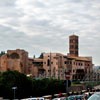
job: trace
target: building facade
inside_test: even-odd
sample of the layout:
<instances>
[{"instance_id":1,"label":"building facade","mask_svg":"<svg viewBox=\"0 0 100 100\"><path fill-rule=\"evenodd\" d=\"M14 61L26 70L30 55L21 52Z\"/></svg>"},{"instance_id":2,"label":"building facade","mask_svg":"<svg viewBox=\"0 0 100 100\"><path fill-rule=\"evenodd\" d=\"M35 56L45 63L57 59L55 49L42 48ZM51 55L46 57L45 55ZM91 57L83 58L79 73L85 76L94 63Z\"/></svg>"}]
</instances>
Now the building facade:
<instances>
[{"instance_id":1,"label":"building facade","mask_svg":"<svg viewBox=\"0 0 100 100\"><path fill-rule=\"evenodd\" d=\"M29 58L28 56L28 52L27 52L24 50L17 49L15 50L8 50L6 54L2 55L0 58L0 71L3 72L9 70L16 70L22 73L24 73L28 75L30 75L35 78L46 78L46 77L50 78L54 78L58 79L65 80L68 75L69 77L69 79L72 80L83 80L86 75L91 73L93 70L92 57L83 57L79 56L79 43L78 41L79 37L75 35L71 35L70 37L69 35L69 53L66 55L59 53L44 53L38 58Z\"/></svg>"},{"instance_id":2,"label":"building facade","mask_svg":"<svg viewBox=\"0 0 100 100\"><path fill-rule=\"evenodd\" d=\"M22 73L27 73L28 63L28 52L27 52L24 50L17 49L15 50L8 50L6 54L2 55L0 58L0 71L3 72L9 70L16 70Z\"/></svg>"},{"instance_id":3,"label":"building facade","mask_svg":"<svg viewBox=\"0 0 100 100\"><path fill-rule=\"evenodd\" d=\"M63 54L57 53L44 53L43 56L43 67L45 70L46 77L50 77L58 79L64 79L65 77L64 73L66 66L64 63L65 60L66 62L66 59L65 59Z\"/></svg>"}]
</instances>

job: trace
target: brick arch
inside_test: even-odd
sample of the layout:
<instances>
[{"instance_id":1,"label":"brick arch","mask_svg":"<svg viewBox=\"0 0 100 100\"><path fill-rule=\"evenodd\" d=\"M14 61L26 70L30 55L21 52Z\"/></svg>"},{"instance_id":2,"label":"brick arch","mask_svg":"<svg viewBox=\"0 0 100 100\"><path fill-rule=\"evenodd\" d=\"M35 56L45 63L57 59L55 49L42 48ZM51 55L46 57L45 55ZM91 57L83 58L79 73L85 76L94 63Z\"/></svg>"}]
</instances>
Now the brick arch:
<instances>
[{"instance_id":1,"label":"brick arch","mask_svg":"<svg viewBox=\"0 0 100 100\"><path fill-rule=\"evenodd\" d=\"M20 58L19 54L15 53L12 53L10 56L11 59L19 59Z\"/></svg>"}]
</instances>

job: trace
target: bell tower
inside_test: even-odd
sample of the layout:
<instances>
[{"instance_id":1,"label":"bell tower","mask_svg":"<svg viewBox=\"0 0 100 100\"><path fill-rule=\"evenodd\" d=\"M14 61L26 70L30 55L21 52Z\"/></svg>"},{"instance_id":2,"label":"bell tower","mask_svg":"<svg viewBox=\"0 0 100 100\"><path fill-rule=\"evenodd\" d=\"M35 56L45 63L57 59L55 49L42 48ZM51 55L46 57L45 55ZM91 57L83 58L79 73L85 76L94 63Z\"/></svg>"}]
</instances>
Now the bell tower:
<instances>
[{"instance_id":1,"label":"bell tower","mask_svg":"<svg viewBox=\"0 0 100 100\"><path fill-rule=\"evenodd\" d=\"M78 52L78 36L74 35L70 35L72 36L69 36L69 54L70 56L74 56L77 57L79 53Z\"/></svg>"}]
</instances>

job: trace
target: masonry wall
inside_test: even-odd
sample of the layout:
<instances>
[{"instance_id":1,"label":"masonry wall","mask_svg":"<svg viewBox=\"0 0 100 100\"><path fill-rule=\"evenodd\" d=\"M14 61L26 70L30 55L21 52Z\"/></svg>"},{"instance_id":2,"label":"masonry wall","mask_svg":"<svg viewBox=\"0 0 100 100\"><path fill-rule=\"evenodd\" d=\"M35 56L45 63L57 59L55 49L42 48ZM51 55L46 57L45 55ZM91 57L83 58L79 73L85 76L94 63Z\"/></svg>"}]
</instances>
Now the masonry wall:
<instances>
[{"instance_id":1,"label":"masonry wall","mask_svg":"<svg viewBox=\"0 0 100 100\"><path fill-rule=\"evenodd\" d=\"M28 63L28 53L26 51L18 49L14 50L8 50L6 54L2 56L1 55L0 62L0 71L3 72L9 70L16 70L22 73L27 73Z\"/></svg>"}]
</instances>

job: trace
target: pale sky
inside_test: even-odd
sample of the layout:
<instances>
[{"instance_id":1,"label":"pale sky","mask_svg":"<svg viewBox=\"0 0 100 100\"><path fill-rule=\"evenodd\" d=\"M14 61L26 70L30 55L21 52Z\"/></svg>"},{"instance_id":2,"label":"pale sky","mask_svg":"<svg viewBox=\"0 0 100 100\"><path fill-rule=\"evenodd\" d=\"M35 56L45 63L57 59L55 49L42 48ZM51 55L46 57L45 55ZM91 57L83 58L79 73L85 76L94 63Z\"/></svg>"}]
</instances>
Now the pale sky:
<instances>
[{"instance_id":1,"label":"pale sky","mask_svg":"<svg viewBox=\"0 0 100 100\"><path fill-rule=\"evenodd\" d=\"M28 51L30 57L31 56L35 55L38 57L41 53L42 52L55 52L59 53L66 54L69 52L69 47L68 41L69 43L68 37L74 33L75 34L79 36L79 50L80 56L92 56L93 58L93 63L96 65L100 65L100 14L100 0L0 0L0 51L4 51L17 49L19 48Z\"/></svg>"}]
</instances>

